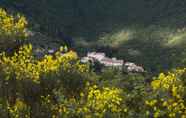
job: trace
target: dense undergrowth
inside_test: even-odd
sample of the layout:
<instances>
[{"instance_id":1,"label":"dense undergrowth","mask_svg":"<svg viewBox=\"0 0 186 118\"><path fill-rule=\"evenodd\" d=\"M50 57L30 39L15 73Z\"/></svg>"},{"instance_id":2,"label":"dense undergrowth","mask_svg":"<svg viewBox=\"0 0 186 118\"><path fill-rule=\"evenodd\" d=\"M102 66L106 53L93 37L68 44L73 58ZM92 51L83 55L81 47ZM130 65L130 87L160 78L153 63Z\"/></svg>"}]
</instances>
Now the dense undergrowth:
<instances>
[{"instance_id":1,"label":"dense undergrowth","mask_svg":"<svg viewBox=\"0 0 186 118\"><path fill-rule=\"evenodd\" d=\"M98 74L92 71L88 64L81 64L78 55L73 51L67 50L62 47L57 50L55 54L51 55L47 54L39 59L34 56L33 47L31 44L26 44L22 43L15 46L11 51L7 51L10 45L6 45L1 49L0 62L0 117L5 118L82 118L132 118L137 117L141 118L152 117L156 118L161 117L184 118L186 117L186 93L184 92L186 88L185 78L186 78L186 68L170 70L168 73L161 73L156 77L151 77L147 75L133 74L126 74L110 69L105 69L102 73ZM0 31L6 33L1 33L0 41L1 40L8 38L7 42L10 41L27 39L26 28L26 21L24 17L20 15L15 22L13 16L9 15L5 10L1 9L0 12ZM19 27L14 27L16 23ZM11 22L8 22L11 16ZM20 36L24 38L17 38Z\"/></svg>"}]
</instances>

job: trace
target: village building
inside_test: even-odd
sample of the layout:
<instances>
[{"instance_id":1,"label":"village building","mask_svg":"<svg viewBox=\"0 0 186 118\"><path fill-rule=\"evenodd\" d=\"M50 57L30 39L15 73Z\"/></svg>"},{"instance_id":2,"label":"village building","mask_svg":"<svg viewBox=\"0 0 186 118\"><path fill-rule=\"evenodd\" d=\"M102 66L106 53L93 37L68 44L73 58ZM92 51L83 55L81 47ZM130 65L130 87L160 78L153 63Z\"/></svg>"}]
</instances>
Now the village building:
<instances>
[{"instance_id":1,"label":"village building","mask_svg":"<svg viewBox=\"0 0 186 118\"><path fill-rule=\"evenodd\" d=\"M130 62L126 62L123 67L124 67L124 71L128 73L131 72L136 73L137 72L138 73L142 73L146 71L142 68L144 67L139 66L134 63Z\"/></svg>"},{"instance_id":2,"label":"village building","mask_svg":"<svg viewBox=\"0 0 186 118\"><path fill-rule=\"evenodd\" d=\"M95 59L99 61L101 61L104 57L105 59L106 54L105 56L105 53L101 53L93 52L88 52L87 57Z\"/></svg>"},{"instance_id":3,"label":"village building","mask_svg":"<svg viewBox=\"0 0 186 118\"><path fill-rule=\"evenodd\" d=\"M91 58L87 57L82 57L80 61L83 63L86 63L90 61L92 62L93 60Z\"/></svg>"},{"instance_id":4,"label":"village building","mask_svg":"<svg viewBox=\"0 0 186 118\"><path fill-rule=\"evenodd\" d=\"M106 58L104 58L99 62L105 65L106 66L114 66L112 67L117 66L123 66L123 60L120 60L108 58L104 57Z\"/></svg>"},{"instance_id":5,"label":"village building","mask_svg":"<svg viewBox=\"0 0 186 118\"><path fill-rule=\"evenodd\" d=\"M89 61L94 61L95 60L99 62L105 66L108 67L122 67L124 63L124 61L122 60L118 60L115 58L110 58L106 57L106 54L101 52L97 53L99 52L89 52L85 58L84 56L81 60L81 62L84 62L85 63Z\"/></svg>"},{"instance_id":6,"label":"village building","mask_svg":"<svg viewBox=\"0 0 186 118\"><path fill-rule=\"evenodd\" d=\"M48 52L48 54L54 54L55 52L55 50L53 49L49 49Z\"/></svg>"},{"instance_id":7,"label":"village building","mask_svg":"<svg viewBox=\"0 0 186 118\"><path fill-rule=\"evenodd\" d=\"M113 58L106 57L106 54L101 52L97 53L99 52L89 52L86 57L81 58L81 62L84 63L91 62L95 63L93 62L97 61L101 64L102 64L106 67L116 68L121 70L121 69L128 73L132 72L137 73L142 73L146 71L142 68L144 67L138 66L134 63L130 62L125 62L124 64L124 60L119 60L116 58L115 57Z\"/></svg>"}]
</instances>

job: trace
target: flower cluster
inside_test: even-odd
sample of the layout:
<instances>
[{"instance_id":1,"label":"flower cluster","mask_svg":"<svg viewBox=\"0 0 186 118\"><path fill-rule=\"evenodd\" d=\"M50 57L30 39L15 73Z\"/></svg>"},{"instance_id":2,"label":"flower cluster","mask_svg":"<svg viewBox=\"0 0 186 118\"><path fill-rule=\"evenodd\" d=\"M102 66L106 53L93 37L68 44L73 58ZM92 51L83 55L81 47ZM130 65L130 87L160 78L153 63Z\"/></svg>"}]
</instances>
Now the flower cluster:
<instances>
[{"instance_id":1,"label":"flower cluster","mask_svg":"<svg viewBox=\"0 0 186 118\"><path fill-rule=\"evenodd\" d=\"M86 103L81 106L83 107L78 108L77 112L80 113L82 113L88 115L93 115L93 114L97 117L102 117L104 116L106 112L117 113L122 112L122 110L123 110L121 106L123 101L123 98L121 94L122 92L122 90L117 88L107 88L109 87L98 88L97 84L92 86L88 87L88 91L87 94L81 93L80 96L82 97L82 101L83 101ZM85 98L87 99L84 99Z\"/></svg>"},{"instance_id":2,"label":"flower cluster","mask_svg":"<svg viewBox=\"0 0 186 118\"><path fill-rule=\"evenodd\" d=\"M32 45L24 45L26 46L22 46L19 51L14 53L14 55L10 57L8 55L7 57L5 52L1 53L1 59L0 59L2 70L5 74L5 79L8 80L15 76L16 78L16 79L20 80L27 79L27 78L31 79L35 81L38 81L39 79L40 69L37 64L37 62L33 59L32 52Z\"/></svg>"},{"instance_id":3,"label":"flower cluster","mask_svg":"<svg viewBox=\"0 0 186 118\"><path fill-rule=\"evenodd\" d=\"M53 117L55 118L68 116L66 117L74 116L72 117L78 116L82 116L86 118L88 117L92 118L93 117L101 118L105 116L106 113L114 114L115 113L127 112L127 109L124 109L122 108L123 98L121 94L122 94L122 90L117 88L107 88L109 87L98 88L97 84L92 86L89 86L87 91L83 92L80 93L80 98L78 99L76 98L64 99L60 104L54 105L50 108L52 108L54 112Z\"/></svg>"},{"instance_id":4,"label":"flower cluster","mask_svg":"<svg viewBox=\"0 0 186 118\"><path fill-rule=\"evenodd\" d=\"M186 70L184 69L179 69L174 72L170 72L166 75L162 73L160 74L158 78L152 81L151 85L153 89L153 94L156 95L156 98L151 98L151 99L146 101L146 105L152 108L151 111L153 111L154 117L166 116L167 117L186 117L186 108L185 104L184 95L185 86L183 82L180 77L182 77L180 76L186 72Z\"/></svg>"},{"instance_id":5,"label":"flower cluster","mask_svg":"<svg viewBox=\"0 0 186 118\"><path fill-rule=\"evenodd\" d=\"M32 54L32 45L28 44L30 45L25 45L21 47L19 51L14 53L14 55L10 57L5 55L7 54L5 53L1 53L0 64L4 73L5 73L5 78L8 80L12 78L13 76L18 80L30 79L34 81L35 82L39 82L40 76L44 74L51 73L58 73L60 69L67 71L75 70L79 72L86 72L88 68L88 66L79 63L79 61L77 61L77 57L78 58L76 53L71 51L63 54L59 51L54 55L46 55L40 60L35 59ZM75 61L74 62L74 63L71 62Z\"/></svg>"},{"instance_id":6,"label":"flower cluster","mask_svg":"<svg viewBox=\"0 0 186 118\"><path fill-rule=\"evenodd\" d=\"M7 110L9 111L10 115L11 118L18 118L22 117L26 118L30 118L30 113L29 109L30 109L28 105L21 100L20 99L16 99L16 103L12 106L8 103L7 107L8 105Z\"/></svg>"},{"instance_id":7,"label":"flower cluster","mask_svg":"<svg viewBox=\"0 0 186 118\"><path fill-rule=\"evenodd\" d=\"M27 37L26 28L27 22L25 18L26 17L24 17L19 14L18 14L14 17L11 15L7 14L7 12L3 9L0 8L0 37L4 36L3 37L3 38L8 37L14 37L14 39L22 39L26 37Z\"/></svg>"}]
</instances>

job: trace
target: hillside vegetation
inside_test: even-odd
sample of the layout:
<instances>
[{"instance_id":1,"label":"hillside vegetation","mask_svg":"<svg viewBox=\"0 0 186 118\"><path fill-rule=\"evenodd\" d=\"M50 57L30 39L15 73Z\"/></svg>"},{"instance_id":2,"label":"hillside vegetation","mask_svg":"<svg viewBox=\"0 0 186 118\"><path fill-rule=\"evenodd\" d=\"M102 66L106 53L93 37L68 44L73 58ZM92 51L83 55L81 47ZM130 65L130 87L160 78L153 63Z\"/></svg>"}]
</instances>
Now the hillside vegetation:
<instances>
[{"instance_id":1,"label":"hillside vegetation","mask_svg":"<svg viewBox=\"0 0 186 118\"><path fill-rule=\"evenodd\" d=\"M1 0L0 5L0 34L0 118L186 118L186 73L186 32L184 20L185 18L185 2L181 0L164 1L156 0L122 0L98 0L90 1L84 0L80 1L74 0L70 0L66 1L62 0L14 0ZM120 69L112 67L108 67L103 68L101 63L89 61L83 64L81 57L89 51L100 51L105 52L108 57L116 57L125 61L130 61L145 68L145 73L139 73L132 71L123 71L124 65L123 63ZM73 41L70 41L72 36Z\"/></svg>"},{"instance_id":2,"label":"hillside vegetation","mask_svg":"<svg viewBox=\"0 0 186 118\"><path fill-rule=\"evenodd\" d=\"M157 72L184 65L186 61L182 60L185 55L185 30L184 30L186 15L185 16L186 8L185 9L186 2L183 0L174 0L170 1L166 0L162 1L156 0L146 1L148 0L116 0L118 1L110 0L96 0L92 1L80 0L82 1L70 0L66 1L62 0L54 0L50 1L44 0L40 1L34 0L22 0L13 1L9 0L4 2L2 5L16 10L25 14L34 25L35 30L43 33L46 35L60 39L62 38L60 34L62 32L66 35L72 37L76 43L75 48L80 54L84 54L88 51L94 50L105 51L109 55L118 57L128 61L134 61L140 65L144 65L146 69L152 72Z\"/></svg>"}]
</instances>

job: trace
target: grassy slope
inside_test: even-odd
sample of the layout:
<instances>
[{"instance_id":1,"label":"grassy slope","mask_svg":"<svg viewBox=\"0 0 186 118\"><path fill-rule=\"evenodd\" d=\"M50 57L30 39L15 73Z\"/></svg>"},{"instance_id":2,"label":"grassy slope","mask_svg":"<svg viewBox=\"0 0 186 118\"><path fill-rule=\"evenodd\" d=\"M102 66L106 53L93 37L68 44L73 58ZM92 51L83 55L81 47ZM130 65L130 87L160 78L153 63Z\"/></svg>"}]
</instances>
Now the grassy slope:
<instances>
[{"instance_id":1,"label":"grassy slope","mask_svg":"<svg viewBox=\"0 0 186 118\"><path fill-rule=\"evenodd\" d=\"M115 56L144 65L149 70L155 72L176 67L177 66L183 66L185 63L186 54L185 53L186 31L184 30L186 18L186 1L182 0L153 0L149 1L145 0L96 0L89 1L85 0L78 1L78 0L30 0L17 0L19 4L16 4L10 1L6 4L10 7L16 8L17 10L22 12L32 19L35 23L39 24L39 30L51 36L58 36L57 33L60 30L73 37L76 39L76 47L79 52L85 52L89 50L97 50L106 51L111 56Z\"/></svg>"}]
</instances>

